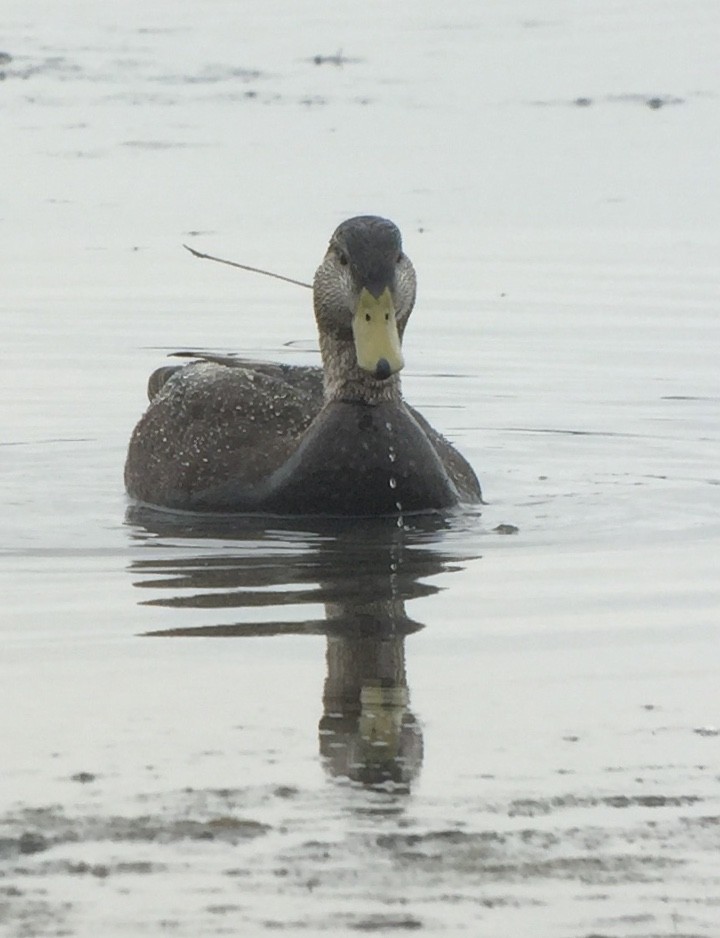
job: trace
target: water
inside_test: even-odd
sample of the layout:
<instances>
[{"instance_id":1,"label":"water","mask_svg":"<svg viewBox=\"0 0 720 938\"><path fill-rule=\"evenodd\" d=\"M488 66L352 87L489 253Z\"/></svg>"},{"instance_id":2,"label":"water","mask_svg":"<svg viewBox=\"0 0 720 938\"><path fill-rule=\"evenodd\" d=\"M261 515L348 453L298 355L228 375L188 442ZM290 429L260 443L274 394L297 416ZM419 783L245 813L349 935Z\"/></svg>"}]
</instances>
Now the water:
<instances>
[{"instance_id":1,"label":"water","mask_svg":"<svg viewBox=\"0 0 720 938\"><path fill-rule=\"evenodd\" d=\"M283 931L308 935L417 930L445 935L717 935L718 910L718 553L720 542L718 253L720 200L714 162L718 77L715 6L698 2L691 17L669 5L587 3L581 12L518 0L487 11L472 5L377 8L276 4L260 11L218 1L205 11L126 3L121 26L111 9L9 1L4 7L3 177L2 552L2 657L0 661L0 931L9 935L250 934ZM405 341L404 393L469 458L480 476L487 506L443 520L284 526L277 520L222 526L130 510L121 487L124 453L150 371L178 348L212 348L302 364L318 362L308 292L190 258L181 243L308 280L339 220L369 210L397 220L419 274L419 301Z\"/></svg>"}]
</instances>

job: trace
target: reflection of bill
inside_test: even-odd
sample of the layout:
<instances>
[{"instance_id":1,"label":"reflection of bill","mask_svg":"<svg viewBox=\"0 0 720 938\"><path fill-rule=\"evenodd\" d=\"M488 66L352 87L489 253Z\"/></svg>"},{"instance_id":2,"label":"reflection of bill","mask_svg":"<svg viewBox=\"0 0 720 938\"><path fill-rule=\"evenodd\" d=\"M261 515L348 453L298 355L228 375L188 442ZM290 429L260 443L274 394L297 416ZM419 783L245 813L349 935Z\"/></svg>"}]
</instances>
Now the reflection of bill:
<instances>
[{"instance_id":1,"label":"reflection of bill","mask_svg":"<svg viewBox=\"0 0 720 938\"><path fill-rule=\"evenodd\" d=\"M372 787L406 787L418 772L422 758L423 747L421 729L410 710L404 663L404 635L328 636L327 659L328 668L323 701L324 713L319 726L320 750L329 772Z\"/></svg>"},{"instance_id":2,"label":"reflection of bill","mask_svg":"<svg viewBox=\"0 0 720 938\"><path fill-rule=\"evenodd\" d=\"M406 636L424 627L406 614L405 600L435 594L442 587L426 581L471 558L470 551L449 550L444 540L453 523L435 518L414 519L400 529L394 520L340 522L328 520L324 527L303 535L295 529L283 530L278 519L247 518L234 520L231 528L220 522L198 524L187 517L133 513L130 518L140 550L130 567L135 586L143 592L143 605L171 607L184 619L172 628L143 634L168 637L239 637L296 634L324 634L327 638L327 668L319 733L320 754L329 773L371 787L408 788L422 763L423 743L420 725L409 709L404 643ZM196 623L198 611L226 609L233 614L229 623L209 626ZM263 617L253 613L262 607Z\"/></svg>"},{"instance_id":3,"label":"reflection of bill","mask_svg":"<svg viewBox=\"0 0 720 938\"><path fill-rule=\"evenodd\" d=\"M423 627L406 615L404 599L387 597L356 596L351 608L342 603L325 603L328 631L326 656L327 670L323 698L323 714L319 727L320 749L326 768L332 776L344 777L370 787L407 787L419 769L422 758L422 738L420 726L410 712L405 663L405 637Z\"/></svg>"}]
</instances>

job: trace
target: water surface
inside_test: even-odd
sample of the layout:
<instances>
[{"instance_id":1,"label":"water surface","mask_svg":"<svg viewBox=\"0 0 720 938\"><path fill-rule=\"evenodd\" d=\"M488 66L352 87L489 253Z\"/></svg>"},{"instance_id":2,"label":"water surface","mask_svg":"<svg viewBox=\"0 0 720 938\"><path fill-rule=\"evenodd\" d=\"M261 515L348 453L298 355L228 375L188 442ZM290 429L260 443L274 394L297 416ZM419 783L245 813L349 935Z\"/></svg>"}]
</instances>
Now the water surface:
<instances>
[{"instance_id":1,"label":"water surface","mask_svg":"<svg viewBox=\"0 0 720 938\"><path fill-rule=\"evenodd\" d=\"M256 12L219 0L204 13L165 5L125 4L122 16L79 2L67 5L7 3L0 96L6 119L0 223L3 227L2 606L0 677L0 928L10 935L247 934L423 931L442 935L715 936L719 909L718 553L720 549L720 392L717 375L720 205L715 164L717 73L715 6L698 2L691 18L670 5L588 3L581 12L518 0L489 11L472 5L379 8L277 4ZM341 218L370 210L397 220L419 273L419 301L406 338L405 395L469 457L482 481L487 505L435 521L282 524L278 519L215 524L131 509L121 488L124 453L150 371L178 348L211 348L299 363L318 362L308 292L191 259L180 243L308 280Z\"/></svg>"}]
</instances>

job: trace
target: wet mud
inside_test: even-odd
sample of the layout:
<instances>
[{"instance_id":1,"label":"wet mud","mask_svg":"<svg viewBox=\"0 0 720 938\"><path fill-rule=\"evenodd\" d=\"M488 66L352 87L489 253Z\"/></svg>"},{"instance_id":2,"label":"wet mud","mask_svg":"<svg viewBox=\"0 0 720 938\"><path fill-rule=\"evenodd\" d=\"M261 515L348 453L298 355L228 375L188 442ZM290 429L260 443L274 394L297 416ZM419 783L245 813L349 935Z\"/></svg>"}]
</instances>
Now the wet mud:
<instances>
[{"instance_id":1,"label":"wet mud","mask_svg":"<svg viewBox=\"0 0 720 938\"><path fill-rule=\"evenodd\" d=\"M112 887L114 897L105 915L112 933L131 926L140 895L171 880L174 894L192 895L203 934L226 928L296 930L303 934L330 933L338 929L381 932L416 930L442 934L450 921L489 933L509 927L527 929L532 921L540 934L658 936L711 934L719 909L720 803L697 796L565 795L533 801L463 803L460 821L430 826L417 821L404 798L388 794L356 799L353 819L342 839L308 829L306 813L316 811L309 792L291 788L273 791L239 790L177 792L140 800L136 816L118 817L66 813L60 808L24 809L3 817L0 921L10 934L82 934L82 903ZM169 908L160 917L146 919L145 928L165 930ZM189 935L196 926L183 922L179 911L172 932ZM282 820L269 824L256 818L280 810Z\"/></svg>"}]
</instances>

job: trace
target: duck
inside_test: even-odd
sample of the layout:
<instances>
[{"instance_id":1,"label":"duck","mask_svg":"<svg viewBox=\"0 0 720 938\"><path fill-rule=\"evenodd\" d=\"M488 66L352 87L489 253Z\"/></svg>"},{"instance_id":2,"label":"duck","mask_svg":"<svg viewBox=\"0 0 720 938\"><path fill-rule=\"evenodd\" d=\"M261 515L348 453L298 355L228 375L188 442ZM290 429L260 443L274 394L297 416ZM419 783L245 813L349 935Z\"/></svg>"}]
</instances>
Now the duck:
<instances>
[{"instance_id":1,"label":"duck","mask_svg":"<svg viewBox=\"0 0 720 938\"><path fill-rule=\"evenodd\" d=\"M402 397L400 373L404 366L403 338L416 298L416 270L403 248L399 227L386 218L364 214L343 221L334 232L313 281L313 303L323 367L302 366L250 360L232 355L178 353L193 357L189 363L165 365L153 372L148 383L149 406L131 435L125 467L125 486L135 504L192 513L336 516L397 516L409 513L435 513L482 501L480 483L468 460Z\"/></svg>"}]
</instances>

